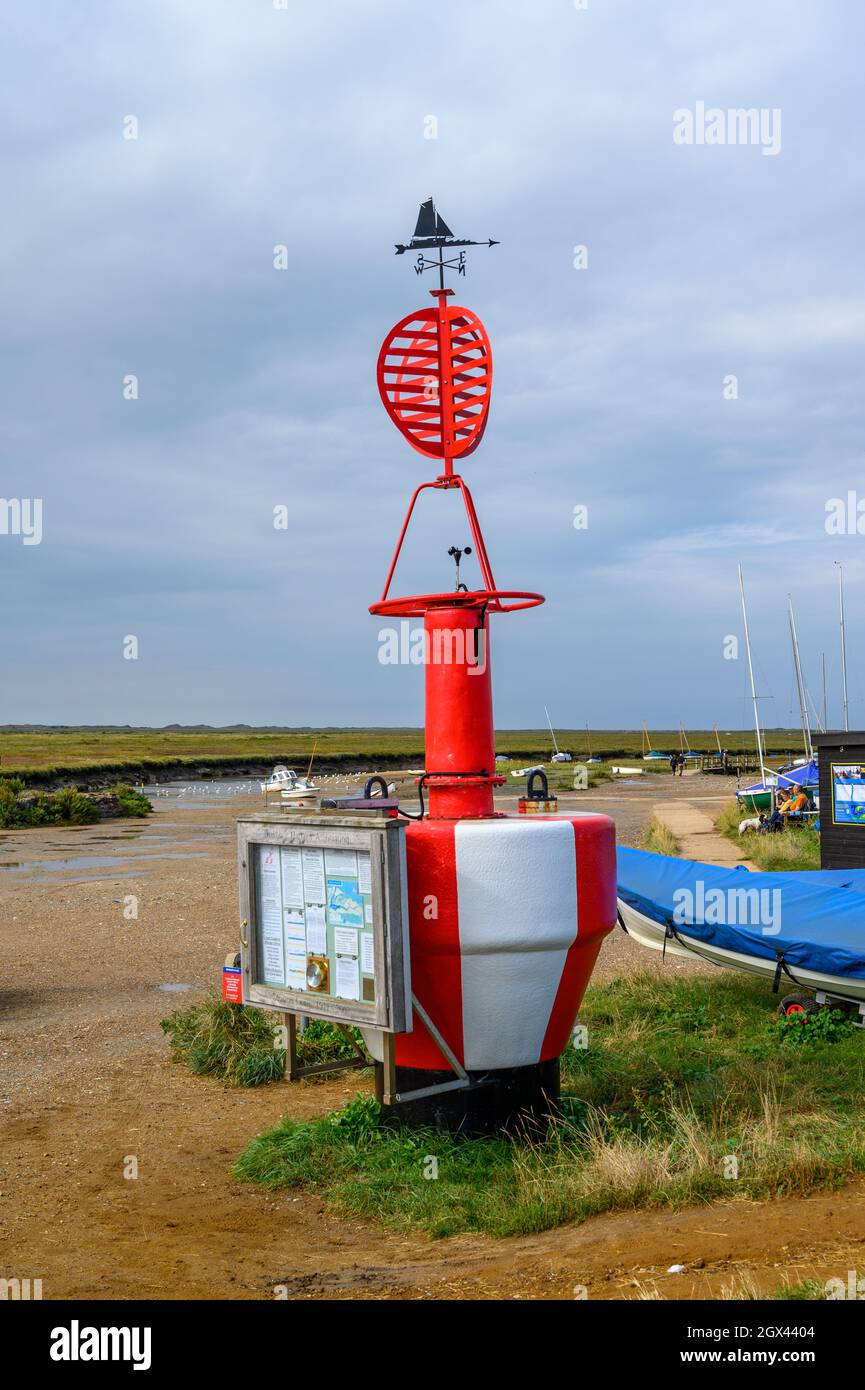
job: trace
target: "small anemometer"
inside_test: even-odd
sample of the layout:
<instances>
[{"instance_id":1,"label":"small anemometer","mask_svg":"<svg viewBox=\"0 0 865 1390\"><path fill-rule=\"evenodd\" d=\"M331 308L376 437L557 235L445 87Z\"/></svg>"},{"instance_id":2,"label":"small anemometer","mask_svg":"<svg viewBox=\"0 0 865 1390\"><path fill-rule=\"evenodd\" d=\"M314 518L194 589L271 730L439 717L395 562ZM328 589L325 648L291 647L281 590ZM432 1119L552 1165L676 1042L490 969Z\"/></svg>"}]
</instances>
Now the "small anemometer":
<instances>
[{"instance_id":1,"label":"small anemometer","mask_svg":"<svg viewBox=\"0 0 865 1390\"><path fill-rule=\"evenodd\" d=\"M467 592L467 585L460 582L460 564L463 554L467 556L472 554L472 548L466 545L462 550L452 545L448 551L448 555L454 558L456 570L456 592Z\"/></svg>"}]
</instances>

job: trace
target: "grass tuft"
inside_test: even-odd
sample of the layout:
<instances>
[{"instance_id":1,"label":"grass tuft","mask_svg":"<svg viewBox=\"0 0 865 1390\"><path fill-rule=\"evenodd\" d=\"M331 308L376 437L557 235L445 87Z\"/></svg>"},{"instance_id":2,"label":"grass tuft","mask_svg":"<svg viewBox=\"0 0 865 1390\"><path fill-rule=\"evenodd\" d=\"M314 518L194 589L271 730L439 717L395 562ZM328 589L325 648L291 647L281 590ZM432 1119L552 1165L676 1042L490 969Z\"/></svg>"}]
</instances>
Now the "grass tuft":
<instances>
[{"instance_id":1,"label":"grass tuft","mask_svg":"<svg viewBox=\"0 0 865 1390\"><path fill-rule=\"evenodd\" d=\"M111 789L112 794L116 797L125 816L142 818L152 813L153 807L148 797L131 786L123 783L117 783Z\"/></svg>"},{"instance_id":2,"label":"grass tuft","mask_svg":"<svg viewBox=\"0 0 865 1390\"><path fill-rule=\"evenodd\" d=\"M213 993L202 1002L172 1012L160 1025L169 1038L172 1060L183 1063L195 1074L212 1076L231 1085L251 1087L283 1080L286 1050L282 1047L281 1019L254 1007L229 1004ZM299 1065L309 1065L355 1055L344 1034L322 1020L311 1020L296 1042Z\"/></svg>"},{"instance_id":3,"label":"grass tuft","mask_svg":"<svg viewBox=\"0 0 865 1390\"><path fill-rule=\"evenodd\" d=\"M675 857L679 855L680 849L679 841L665 823L656 816L653 816L645 830L642 843L642 847L646 850L670 857Z\"/></svg>"},{"instance_id":4,"label":"grass tuft","mask_svg":"<svg viewBox=\"0 0 865 1390\"><path fill-rule=\"evenodd\" d=\"M0 828L29 828L41 826L82 825L93 823L100 819L100 813L96 804L76 788L68 787L54 793L28 793L19 779L5 778L0 780Z\"/></svg>"},{"instance_id":5,"label":"grass tuft","mask_svg":"<svg viewBox=\"0 0 865 1390\"><path fill-rule=\"evenodd\" d=\"M160 1025L169 1039L172 1060L184 1063L195 1075L208 1075L237 1086L255 1086L282 1079L284 1071L284 1051L278 1049L273 1019L261 1010L227 1003L212 994L204 1002L173 1011Z\"/></svg>"}]
</instances>

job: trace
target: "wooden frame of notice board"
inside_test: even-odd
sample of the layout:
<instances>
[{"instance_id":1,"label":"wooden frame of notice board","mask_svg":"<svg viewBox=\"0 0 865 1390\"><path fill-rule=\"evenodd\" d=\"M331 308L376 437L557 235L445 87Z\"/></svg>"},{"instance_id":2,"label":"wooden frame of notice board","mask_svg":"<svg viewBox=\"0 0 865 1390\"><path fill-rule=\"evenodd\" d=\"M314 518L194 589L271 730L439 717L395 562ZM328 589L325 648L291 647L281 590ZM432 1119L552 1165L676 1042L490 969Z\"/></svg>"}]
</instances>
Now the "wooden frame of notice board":
<instances>
[{"instance_id":1,"label":"wooden frame of notice board","mask_svg":"<svg viewBox=\"0 0 865 1390\"><path fill-rule=\"evenodd\" d=\"M405 858L405 822L402 818L360 812L353 815L327 811L293 811L287 814L250 815L238 819L238 871L240 895L243 1002L291 1015L325 1019L339 1026L360 1026L395 1034L412 1030Z\"/></svg>"}]
</instances>

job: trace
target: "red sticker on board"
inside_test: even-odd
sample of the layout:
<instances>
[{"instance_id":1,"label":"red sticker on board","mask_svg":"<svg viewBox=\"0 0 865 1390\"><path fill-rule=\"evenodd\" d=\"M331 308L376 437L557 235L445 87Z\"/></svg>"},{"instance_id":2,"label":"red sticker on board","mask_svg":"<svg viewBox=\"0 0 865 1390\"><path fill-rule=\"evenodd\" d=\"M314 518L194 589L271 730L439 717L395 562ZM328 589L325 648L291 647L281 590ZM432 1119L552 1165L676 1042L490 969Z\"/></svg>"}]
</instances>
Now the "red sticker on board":
<instances>
[{"instance_id":1,"label":"red sticker on board","mask_svg":"<svg viewBox=\"0 0 865 1390\"><path fill-rule=\"evenodd\" d=\"M242 970L224 967L222 978L222 998L225 1003L243 1004L242 989Z\"/></svg>"}]
</instances>

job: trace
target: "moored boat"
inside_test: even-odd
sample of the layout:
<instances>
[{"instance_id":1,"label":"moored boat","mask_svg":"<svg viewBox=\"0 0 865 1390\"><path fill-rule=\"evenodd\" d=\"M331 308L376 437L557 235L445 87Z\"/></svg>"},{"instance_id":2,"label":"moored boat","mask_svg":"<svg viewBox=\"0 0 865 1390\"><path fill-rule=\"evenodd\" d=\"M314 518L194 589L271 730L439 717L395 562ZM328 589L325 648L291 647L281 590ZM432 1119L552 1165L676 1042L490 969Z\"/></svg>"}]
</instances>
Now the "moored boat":
<instances>
[{"instance_id":1,"label":"moored boat","mask_svg":"<svg viewBox=\"0 0 865 1390\"><path fill-rule=\"evenodd\" d=\"M297 799L318 789L309 777L300 777L295 770L282 765L276 765L267 781L260 783L262 792L266 795L271 792L278 792L283 799Z\"/></svg>"},{"instance_id":2,"label":"moored boat","mask_svg":"<svg viewBox=\"0 0 865 1390\"><path fill-rule=\"evenodd\" d=\"M811 807L819 804L819 778L816 757L803 764L789 764L776 772L764 768L764 776L757 782L736 792L736 796L742 810L758 812L771 812L777 791L791 791L796 785L805 792Z\"/></svg>"},{"instance_id":3,"label":"moored boat","mask_svg":"<svg viewBox=\"0 0 865 1390\"><path fill-rule=\"evenodd\" d=\"M773 980L778 988L801 988L856 1003L865 1018L865 872L823 871L788 873L755 873L619 847L617 853L617 891L620 921L629 935L648 948L732 968Z\"/></svg>"}]
</instances>

